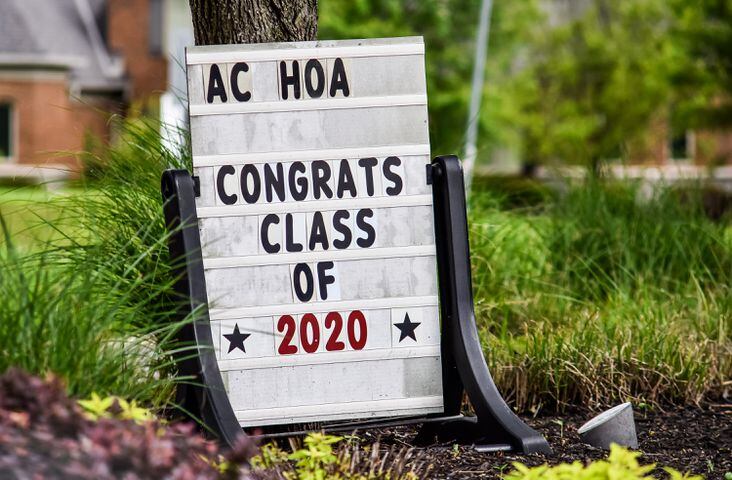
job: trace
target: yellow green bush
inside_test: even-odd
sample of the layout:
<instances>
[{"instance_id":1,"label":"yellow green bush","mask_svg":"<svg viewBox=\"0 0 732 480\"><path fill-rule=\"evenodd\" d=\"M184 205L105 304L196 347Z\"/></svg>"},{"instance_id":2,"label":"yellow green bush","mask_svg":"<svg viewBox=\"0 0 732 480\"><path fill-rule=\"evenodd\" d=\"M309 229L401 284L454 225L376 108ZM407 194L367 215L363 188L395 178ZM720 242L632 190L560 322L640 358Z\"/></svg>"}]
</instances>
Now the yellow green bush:
<instances>
[{"instance_id":1,"label":"yellow green bush","mask_svg":"<svg viewBox=\"0 0 732 480\"><path fill-rule=\"evenodd\" d=\"M272 442L261 447L260 454L250 461L255 474L264 473L288 480L416 480L420 478L429 478L429 464L423 457L423 453L417 453L414 448L382 449L379 442L366 446L359 445L357 437L342 437L318 433L312 433L305 437L301 446L288 453Z\"/></svg>"},{"instance_id":2,"label":"yellow green bush","mask_svg":"<svg viewBox=\"0 0 732 480\"><path fill-rule=\"evenodd\" d=\"M79 400L78 403L82 408L87 417L93 420L101 418L113 418L121 420L131 420L137 423L142 423L154 419L155 417L150 410L139 406L135 400L129 401L119 397L115 396L100 397L97 393L92 393L91 397L87 399Z\"/></svg>"},{"instance_id":3,"label":"yellow green bush","mask_svg":"<svg viewBox=\"0 0 732 480\"><path fill-rule=\"evenodd\" d=\"M520 463L514 463L514 471L505 476L503 480L652 480L656 479L649 474L656 468L656 464L644 465L639 465L638 458L641 454L613 444L607 460L593 462L586 466L577 461L570 464L566 463L554 466L543 465L538 467L530 468ZM663 468L667 475L668 480L702 480L704 477L685 474L670 468Z\"/></svg>"}]
</instances>

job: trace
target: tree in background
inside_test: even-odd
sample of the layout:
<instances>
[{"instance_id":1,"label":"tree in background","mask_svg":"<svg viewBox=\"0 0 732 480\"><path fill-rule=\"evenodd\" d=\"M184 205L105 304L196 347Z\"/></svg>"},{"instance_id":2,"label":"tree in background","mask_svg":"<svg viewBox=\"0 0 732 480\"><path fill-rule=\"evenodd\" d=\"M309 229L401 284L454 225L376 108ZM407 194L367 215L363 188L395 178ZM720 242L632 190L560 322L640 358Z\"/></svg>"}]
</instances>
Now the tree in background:
<instances>
[{"instance_id":1,"label":"tree in background","mask_svg":"<svg viewBox=\"0 0 732 480\"><path fill-rule=\"evenodd\" d=\"M459 153L464 145L465 121L467 115L476 31L480 0L323 0L320 4L320 37L330 39L357 38L420 35L425 36L430 130L432 148L434 153ZM512 119L514 106L498 89L499 81L508 72L525 35L537 17L537 9L534 0L517 2L496 2L493 13L486 88L480 122L479 146L509 140L513 132L505 128L507 119Z\"/></svg>"},{"instance_id":2,"label":"tree in background","mask_svg":"<svg viewBox=\"0 0 732 480\"><path fill-rule=\"evenodd\" d=\"M732 0L635 0L631 2L604 0L587 0L575 3L574 13L550 22L546 17L535 22L517 41L521 49L517 54L519 68L509 75L491 75L506 107L498 111L512 113L503 129L504 144L519 150L524 162L531 164L571 163L589 166L595 172L605 160L641 161L658 160L672 137L684 135L690 129L725 129L732 126ZM543 14L558 4L543 3ZM496 137L493 149L503 143ZM483 109L489 113L493 107L487 104ZM507 135L515 128L516 136ZM489 96L487 102L497 101Z\"/></svg>"},{"instance_id":3,"label":"tree in background","mask_svg":"<svg viewBox=\"0 0 732 480\"><path fill-rule=\"evenodd\" d=\"M317 33L317 0L190 0L196 45L232 44L315 40Z\"/></svg>"},{"instance_id":4,"label":"tree in background","mask_svg":"<svg viewBox=\"0 0 732 480\"><path fill-rule=\"evenodd\" d=\"M479 122L479 157L483 162L503 151L514 151L528 163L567 162L598 166L601 159L623 156L631 148L639 149L654 122L666 120L674 97L673 80L688 62L686 52L670 34L676 24L675 11L663 0L637 0L633 2L612 2L605 0L589 0L577 16L550 23L547 19L547 4L529 0L521 2L496 2L494 6L483 100ZM435 153L459 153L463 145L479 0L323 0L320 7L320 37L325 38L363 38L383 36L421 35L425 36L431 139Z\"/></svg>"},{"instance_id":5,"label":"tree in background","mask_svg":"<svg viewBox=\"0 0 732 480\"><path fill-rule=\"evenodd\" d=\"M602 161L609 158L629 158L630 150L642 144L656 121L665 119L670 104L674 99L673 79L687 66L688 56L671 33L675 22L674 12L665 0L638 0L631 2L616 2L605 0L594 0L576 17L554 27L546 26L538 30L529 48L527 66L516 81L511 96L521 106L518 120L523 136L523 157L530 163L571 163L587 165L597 172Z\"/></svg>"}]
</instances>

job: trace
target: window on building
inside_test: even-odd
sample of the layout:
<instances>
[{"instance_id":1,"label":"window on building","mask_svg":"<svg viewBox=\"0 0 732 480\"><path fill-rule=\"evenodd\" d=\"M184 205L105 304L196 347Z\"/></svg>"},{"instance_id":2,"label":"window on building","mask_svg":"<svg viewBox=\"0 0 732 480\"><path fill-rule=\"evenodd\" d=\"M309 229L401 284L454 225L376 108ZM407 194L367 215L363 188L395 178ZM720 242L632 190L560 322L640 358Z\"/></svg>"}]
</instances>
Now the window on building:
<instances>
[{"instance_id":1,"label":"window on building","mask_svg":"<svg viewBox=\"0 0 732 480\"><path fill-rule=\"evenodd\" d=\"M12 106L7 103L0 103L0 161L6 160L12 157L13 153L13 147L12 142L13 138L12 119Z\"/></svg>"},{"instance_id":2,"label":"window on building","mask_svg":"<svg viewBox=\"0 0 732 480\"><path fill-rule=\"evenodd\" d=\"M692 132L684 131L672 137L670 148L671 158L675 160L684 160L693 157L693 136Z\"/></svg>"},{"instance_id":3,"label":"window on building","mask_svg":"<svg viewBox=\"0 0 732 480\"><path fill-rule=\"evenodd\" d=\"M148 33L150 54L155 55L163 55L163 11L164 9L163 0L149 0L149 28Z\"/></svg>"}]
</instances>

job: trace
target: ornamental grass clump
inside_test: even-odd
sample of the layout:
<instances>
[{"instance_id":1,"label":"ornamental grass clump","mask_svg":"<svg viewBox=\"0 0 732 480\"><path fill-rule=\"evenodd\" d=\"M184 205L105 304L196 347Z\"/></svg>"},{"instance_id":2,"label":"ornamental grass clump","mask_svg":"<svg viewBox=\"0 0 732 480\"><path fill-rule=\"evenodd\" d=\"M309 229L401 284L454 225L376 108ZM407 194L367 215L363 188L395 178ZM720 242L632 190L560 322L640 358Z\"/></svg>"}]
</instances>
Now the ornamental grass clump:
<instances>
[{"instance_id":1,"label":"ornamental grass clump","mask_svg":"<svg viewBox=\"0 0 732 480\"><path fill-rule=\"evenodd\" d=\"M471 248L477 316L490 368L505 397L519 410L546 408L562 410L570 404L599 408L630 399L651 404L694 404L720 396L732 373L732 230L725 219L714 221L704 215L699 195L692 188L683 195L660 187L653 196L643 196L639 185L594 181L572 186L541 204L518 209L500 210L501 201L488 191L473 194L471 216Z\"/></svg>"},{"instance_id":2,"label":"ornamental grass clump","mask_svg":"<svg viewBox=\"0 0 732 480\"><path fill-rule=\"evenodd\" d=\"M98 266L79 263L73 265L60 257L42 252L21 256L9 239L0 250L0 372L15 366L40 375L52 372L63 378L71 393L86 396L95 391L116 394L158 406L167 403L175 386L167 373L172 367L167 351L175 347L173 333L184 322L169 316L167 322L156 325L143 325L140 319L146 318L148 303L154 301L161 288L149 288L147 300L133 294L134 283L112 282Z\"/></svg>"},{"instance_id":3,"label":"ornamental grass clump","mask_svg":"<svg viewBox=\"0 0 732 480\"><path fill-rule=\"evenodd\" d=\"M176 382L191 380L174 377L173 351L185 353L191 346L179 345L174 337L178 329L194 318L179 318L177 309L184 299L177 298L173 289L172 261L168 257L168 238L163 219L159 182L163 170L170 167L186 167L188 159L183 148L173 151L162 144L157 123L131 121L125 125L118 143L92 157L91 175L80 181L76 188L47 198L36 206L29 204L25 217L30 219L24 237L0 215L0 272L0 372L14 365L41 376L51 372L61 377L72 394L87 397L94 392L103 395L117 395L156 409L171 406ZM51 231L54 235L30 235L32 229ZM22 244L24 238L34 238L32 249ZM11 215L9 221L17 221L17 215Z\"/></svg>"}]
</instances>

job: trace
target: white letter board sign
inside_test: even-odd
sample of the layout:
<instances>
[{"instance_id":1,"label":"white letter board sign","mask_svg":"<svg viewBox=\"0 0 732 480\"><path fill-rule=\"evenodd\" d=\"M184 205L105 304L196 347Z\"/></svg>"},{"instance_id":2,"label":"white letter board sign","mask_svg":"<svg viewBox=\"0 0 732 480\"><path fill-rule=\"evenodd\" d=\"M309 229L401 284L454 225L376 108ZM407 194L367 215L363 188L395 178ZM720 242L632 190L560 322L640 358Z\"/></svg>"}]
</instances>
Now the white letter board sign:
<instances>
[{"instance_id":1,"label":"white letter board sign","mask_svg":"<svg viewBox=\"0 0 732 480\"><path fill-rule=\"evenodd\" d=\"M443 412L437 270L431 190L425 174L430 158L423 39L411 38L198 47L189 48L186 55L194 175L199 178L200 192L196 204L214 350L227 394L241 427L429 414Z\"/></svg>"}]
</instances>

